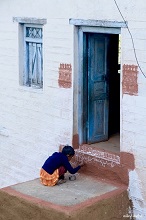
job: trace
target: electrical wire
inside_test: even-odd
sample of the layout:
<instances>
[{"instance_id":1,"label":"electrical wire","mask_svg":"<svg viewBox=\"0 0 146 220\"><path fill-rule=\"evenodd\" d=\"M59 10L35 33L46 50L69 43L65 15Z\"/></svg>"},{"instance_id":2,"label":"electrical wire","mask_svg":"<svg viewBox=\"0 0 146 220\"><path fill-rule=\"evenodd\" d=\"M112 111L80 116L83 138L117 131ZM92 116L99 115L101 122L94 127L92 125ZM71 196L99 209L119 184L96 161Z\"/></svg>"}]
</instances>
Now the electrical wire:
<instances>
[{"instance_id":1,"label":"electrical wire","mask_svg":"<svg viewBox=\"0 0 146 220\"><path fill-rule=\"evenodd\" d=\"M116 1L117 0L114 0L116 6L122 18L125 23L131 38L134 52L135 58L138 66L141 72L146 79L146 76L142 70L142 69L139 63L137 56L135 47L133 37L129 28L125 19L124 18L123 14L122 14L120 9Z\"/></svg>"}]
</instances>

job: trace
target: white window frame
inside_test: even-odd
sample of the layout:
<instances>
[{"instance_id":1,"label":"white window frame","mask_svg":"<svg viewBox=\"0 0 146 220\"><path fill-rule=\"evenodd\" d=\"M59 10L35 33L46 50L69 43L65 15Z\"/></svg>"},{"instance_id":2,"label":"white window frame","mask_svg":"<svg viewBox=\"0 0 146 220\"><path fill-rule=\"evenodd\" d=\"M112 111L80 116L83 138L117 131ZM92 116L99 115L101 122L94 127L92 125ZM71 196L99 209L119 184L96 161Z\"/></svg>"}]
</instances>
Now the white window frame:
<instances>
[{"instance_id":1,"label":"white window frame","mask_svg":"<svg viewBox=\"0 0 146 220\"><path fill-rule=\"evenodd\" d=\"M42 88L43 86L43 70L42 73L42 83L37 85L28 85L26 82L25 76L26 72L26 41L29 40L31 43L31 39L30 38L28 39L25 37L26 31L26 27L31 27L42 28L42 32L43 30L43 24L44 26L47 22L47 19L43 18L24 17L13 17L13 22L18 22L19 26L19 84L22 86L36 88ZM36 39L35 37L36 44L37 42L42 44L42 50L43 48L43 39ZM43 50L42 52L42 63L43 61ZM42 65L42 71L43 69L43 63Z\"/></svg>"}]
</instances>

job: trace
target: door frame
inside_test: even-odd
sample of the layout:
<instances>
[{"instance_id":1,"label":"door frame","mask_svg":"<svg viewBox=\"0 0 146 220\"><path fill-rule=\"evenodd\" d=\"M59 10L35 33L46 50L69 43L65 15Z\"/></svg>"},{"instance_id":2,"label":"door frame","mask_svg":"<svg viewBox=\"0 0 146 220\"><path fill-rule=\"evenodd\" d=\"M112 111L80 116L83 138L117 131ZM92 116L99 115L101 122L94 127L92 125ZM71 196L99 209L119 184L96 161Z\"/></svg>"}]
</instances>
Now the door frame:
<instances>
[{"instance_id":1,"label":"door frame","mask_svg":"<svg viewBox=\"0 0 146 220\"><path fill-rule=\"evenodd\" d=\"M126 28L128 23L124 22L109 21L93 20L86 20L74 19L70 19L69 22L70 24L74 25L75 29L74 30L75 35L74 42L74 51L75 49L74 56L74 72L73 103L73 131L73 135L78 135L78 144L80 145L84 143L86 143L85 136L85 130L83 124L83 99L84 101L83 94L83 85L84 67L83 63L84 59L84 55L83 46L84 45L83 38L84 33L90 33L117 34L121 34L121 28Z\"/></svg>"}]
</instances>

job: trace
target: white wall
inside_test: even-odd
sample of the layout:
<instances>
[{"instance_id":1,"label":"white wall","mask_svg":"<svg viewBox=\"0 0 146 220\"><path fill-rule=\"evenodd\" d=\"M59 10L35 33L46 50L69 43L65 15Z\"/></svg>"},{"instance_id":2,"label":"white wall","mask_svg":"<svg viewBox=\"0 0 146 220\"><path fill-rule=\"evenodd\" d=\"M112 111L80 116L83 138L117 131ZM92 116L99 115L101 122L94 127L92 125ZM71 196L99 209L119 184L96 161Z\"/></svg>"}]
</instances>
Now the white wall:
<instances>
[{"instance_id":1,"label":"white wall","mask_svg":"<svg viewBox=\"0 0 146 220\"><path fill-rule=\"evenodd\" d=\"M0 162L1 169L0 174L0 186L2 187L27 180L35 178L39 176L39 170L47 156L54 152L55 150L58 151L60 144L72 144L72 89L59 88L58 83L59 72L58 69L61 63L72 63L72 47L73 43L72 26L70 26L68 21L65 7L60 14L57 10L57 4L48 6L47 7L40 1L33 3L26 4L25 1L8 1L4 4L3 2L0 8L0 15L1 13L0 24L1 33L0 40L0 83L1 81L0 93L0 154L2 158ZM44 86L43 91L27 88L19 85L19 60L18 23L13 23L13 17L18 17L24 17L47 18L47 23L44 27ZM52 12L55 6L56 11Z\"/></svg>"},{"instance_id":2,"label":"white wall","mask_svg":"<svg viewBox=\"0 0 146 220\"><path fill-rule=\"evenodd\" d=\"M0 80L1 84L0 91L0 153L1 157L0 164L1 169L0 174L0 186L2 187L38 177L39 169L47 155L58 149L60 144L72 143L73 112L72 89L60 89L58 86L58 70L60 63L71 63L73 66L73 26L69 24L69 18L81 19L110 20L123 21L121 16L113 0L63 0L52 0L54 1L41 0L34 1L16 0L12 1L9 0L0 2ZM138 96L121 95L121 151L129 152L134 154L136 169L129 174L130 180L129 188L131 197L134 204L135 215L145 213L146 208L146 191L145 187L146 177L146 104L146 79L139 71L138 78ZM44 27L44 87L43 91L30 90L19 85L18 24L12 21L12 17L24 17L47 18L47 23ZM146 73L146 6L144 0L123 1L117 0L118 5L125 20L127 20L129 28L134 40L136 54L140 65L144 73ZM137 65L130 35L127 29L122 29L122 64L132 64Z\"/></svg>"},{"instance_id":3,"label":"white wall","mask_svg":"<svg viewBox=\"0 0 146 220\"><path fill-rule=\"evenodd\" d=\"M146 178L146 141L146 106L145 102L146 98L146 62L145 64L146 56L145 46L146 44L146 17L144 12L146 8L143 1L138 2L134 1L131 5L126 5L125 10L123 14L126 20L128 20L128 26L134 42L134 47L133 47L131 37L128 30L123 30L122 37L122 60L123 64L132 64L140 66L138 76L138 92L137 96L132 96L124 94L121 98L121 129L122 133L121 138L121 151L129 152L133 154L135 159L135 170L129 173L129 195L133 202L134 206L134 212L136 219L146 219L146 192L145 188ZM134 53L134 49L136 53L137 62ZM144 74L145 76L141 73L140 68Z\"/></svg>"}]
</instances>

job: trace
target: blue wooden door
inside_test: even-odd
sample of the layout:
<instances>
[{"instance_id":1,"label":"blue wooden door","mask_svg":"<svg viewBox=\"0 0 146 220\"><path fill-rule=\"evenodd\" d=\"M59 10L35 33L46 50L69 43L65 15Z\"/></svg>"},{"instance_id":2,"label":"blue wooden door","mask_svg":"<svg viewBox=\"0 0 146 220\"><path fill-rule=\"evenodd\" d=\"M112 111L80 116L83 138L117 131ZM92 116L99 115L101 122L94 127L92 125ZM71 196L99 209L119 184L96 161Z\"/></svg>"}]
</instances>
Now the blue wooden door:
<instances>
[{"instance_id":1,"label":"blue wooden door","mask_svg":"<svg viewBox=\"0 0 146 220\"><path fill-rule=\"evenodd\" d=\"M87 103L88 107L87 112L88 110L87 116L88 120L87 137L87 142L89 143L93 143L106 140L108 139L108 123L109 101L109 92L108 59L108 51L109 39L108 35L100 34L89 34L88 37L88 74L87 79L88 99Z\"/></svg>"}]
</instances>

